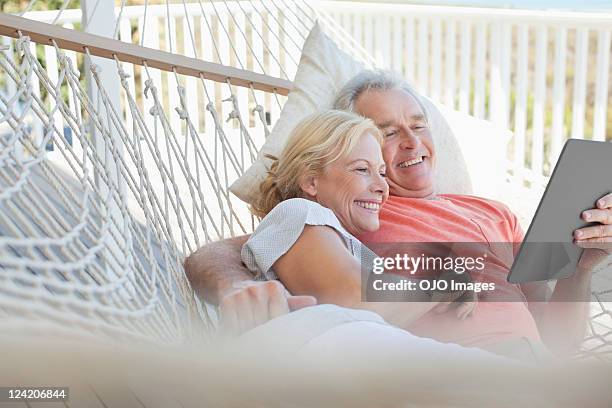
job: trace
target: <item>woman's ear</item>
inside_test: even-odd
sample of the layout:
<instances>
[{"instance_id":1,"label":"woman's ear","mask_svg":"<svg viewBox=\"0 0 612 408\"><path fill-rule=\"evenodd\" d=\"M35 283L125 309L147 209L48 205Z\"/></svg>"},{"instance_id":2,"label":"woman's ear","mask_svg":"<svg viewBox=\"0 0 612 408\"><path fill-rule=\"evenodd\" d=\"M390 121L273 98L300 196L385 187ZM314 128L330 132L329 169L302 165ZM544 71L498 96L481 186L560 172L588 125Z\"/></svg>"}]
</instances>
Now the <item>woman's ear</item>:
<instances>
[{"instance_id":1,"label":"woman's ear","mask_svg":"<svg viewBox=\"0 0 612 408\"><path fill-rule=\"evenodd\" d=\"M318 190L318 178L313 175L306 175L301 178L299 183L300 189L304 192L305 196L312 198L316 197Z\"/></svg>"}]
</instances>

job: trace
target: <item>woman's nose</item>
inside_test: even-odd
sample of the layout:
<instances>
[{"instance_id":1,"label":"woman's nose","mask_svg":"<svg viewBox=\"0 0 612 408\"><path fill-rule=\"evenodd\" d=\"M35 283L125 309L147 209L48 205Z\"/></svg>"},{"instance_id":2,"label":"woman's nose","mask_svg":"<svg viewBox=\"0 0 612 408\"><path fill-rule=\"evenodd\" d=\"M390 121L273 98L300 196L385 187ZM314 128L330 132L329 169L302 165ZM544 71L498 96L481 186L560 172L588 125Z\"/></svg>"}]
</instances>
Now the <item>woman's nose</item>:
<instances>
[{"instance_id":1,"label":"woman's nose","mask_svg":"<svg viewBox=\"0 0 612 408\"><path fill-rule=\"evenodd\" d=\"M388 189L388 185L386 179L382 176L378 174L378 175L375 176L376 178L372 184L372 191L379 194L383 194L384 195Z\"/></svg>"}]
</instances>

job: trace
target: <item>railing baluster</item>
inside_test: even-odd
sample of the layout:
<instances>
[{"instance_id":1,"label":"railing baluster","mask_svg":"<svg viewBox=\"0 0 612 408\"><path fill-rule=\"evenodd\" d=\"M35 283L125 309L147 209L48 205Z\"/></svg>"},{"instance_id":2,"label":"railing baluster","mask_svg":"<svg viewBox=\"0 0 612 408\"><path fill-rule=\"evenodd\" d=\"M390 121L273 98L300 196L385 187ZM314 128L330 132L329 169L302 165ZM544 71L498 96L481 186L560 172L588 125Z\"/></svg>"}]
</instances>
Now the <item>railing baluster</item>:
<instances>
[{"instance_id":1,"label":"railing baluster","mask_svg":"<svg viewBox=\"0 0 612 408\"><path fill-rule=\"evenodd\" d=\"M267 42L271 52L277 54L277 59L280 54L279 50L281 47L277 37L279 34L279 27L272 13L266 12L265 16L266 16L269 28ZM280 108L274 95L270 95L270 114L272 123L275 123L278 119L280 115ZM273 58L269 55L268 61L269 63L268 67L270 75L277 77L281 77L281 72L279 64L275 62Z\"/></svg>"},{"instance_id":2,"label":"railing baluster","mask_svg":"<svg viewBox=\"0 0 612 408\"><path fill-rule=\"evenodd\" d=\"M562 148L563 142L566 138L564 121L565 115L565 98L566 76L567 33L567 28L557 28L555 36L555 48L554 79L552 95L553 110L552 115L551 150L551 166L555 165Z\"/></svg>"},{"instance_id":3,"label":"railing baluster","mask_svg":"<svg viewBox=\"0 0 612 408\"><path fill-rule=\"evenodd\" d=\"M75 98L75 96L71 91L67 92L68 96L68 104L70 110L74 115L79 116L81 111L81 106L79 98ZM83 151L81 140L73 135L72 136L70 141L71 143L72 149L77 157L82 157ZM75 69L78 69L78 61L76 52L69 50L65 50L65 54L70 61L71 66ZM74 25L72 23L64 24L64 28L70 29L74 29ZM125 116L130 118L129 120L126 120L126 127L131 125L131 115L127 114ZM131 127L126 128L131 130Z\"/></svg>"},{"instance_id":4,"label":"railing baluster","mask_svg":"<svg viewBox=\"0 0 612 408\"><path fill-rule=\"evenodd\" d=\"M154 49L159 49L159 19L155 16L148 16L147 19L145 32L143 46ZM143 92L142 98L144 106L144 111L143 109L146 124L149 129L154 129L154 117L149 112L154 105L152 96L149 92L148 97L144 97L145 82L147 79L146 71L143 67L141 70L141 89ZM161 72L156 69L151 69L149 71L154 84L161 93ZM139 32L143 33L143 19L139 18Z\"/></svg>"},{"instance_id":5,"label":"railing baluster","mask_svg":"<svg viewBox=\"0 0 612 408\"><path fill-rule=\"evenodd\" d=\"M406 17L405 22L405 28L406 34L404 46L405 52L405 67L404 74L407 80L414 85L416 85L415 66L415 20L411 17Z\"/></svg>"},{"instance_id":6,"label":"railing baluster","mask_svg":"<svg viewBox=\"0 0 612 408\"><path fill-rule=\"evenodd\" d=\"M353 13L352 16L353 21L352 30L351 32L353 37L358 43L362 44L363 42L363 17L361 14L357 13Z\"/></svg>"},{"instance_id":7,"label":"railing baluster","mask_svg":"<svg viewBox=\"0 0 612 408\"><path fill-rule=\"evenodd\" d=\"M427 18L421 18L418 23L418 80L417 85L419 92L427 95L429 92L429 23Z\"/></svg>"},{"instance_id":8,"label":"railing baluster","mask_svg":"<svg viewBox=\"0 0 612 408\"><path fill-rule=\"evenodd\" d=\"M51 46L44 46L45 64L42 66L45 66L50 81L55 88L59 78L58 73L58 61L55 48ZM64 120L62 114L59 109L53 114L53 119L55 123L56 128L61 132L63 137L64 124Z\"/></svg>"},{"instance_id":9,"label":"railing baluster","mask_svg":"<svg viewBox=\"0 0 612 408\"><path fill-rule=\"evenodd\" d=\"M509 22L502 23L501 40L501 85L502 89L501 98L501 117L500 126L505 129L508 128L510 105L510 70L512 46L512 26Z\"/></svg>"},{"instance_id":10,"label":"railing baluster","mask_svg":"<svg viewBox=\"0 0 612 408\"><path fill-rule=\"evenodd\" d=\"M476 27L476 55L474 75L474 96L473 115L477 118L484 118L485 106L485 84L486 70L485 72L486 63L485 59L486 53L486 40L487 26L485 22L479 22Z\"/></svg>"},{"instance_id":11,"label":"railing baluster","mask_svg":"<svg viewBox=\"0 0 612 408\"><path fill-rule=\"evenodd\" d=\"M456 84L455 86L456 68L456 22L452 19L448 19L446 27L445 56L445 103L448 108L453 109L455 108Z\"/></svg>"},{"instance_id":12,"label":"railing baluster","mask_svg":"<svg viewBox=\"0 0 612 408\"><path fill-rule=\"evenodd\" d=\"M34 140L38 143L42 140L43 134L42 121L37 115L33 115L32 120L32 133ZM40 85L40 81L37 75L32 75L30 81L31 79L30 87L32 88L32 92L36 97L41 98ZM30 46L30 51L33 55L37 55L37 44L31 41Z\"/></svg>"},{"instance_id":13,"label":"railing baluster","mask_svg":"<svg viewBox=\"0 0 612 408\"><path fill-rule=\"evenodd\" d=\"M242 30L246 35L246 29L247 23L245 14L241 12L234 13L236 20L240 26L240 28L236 28L235 31L236 49L244 68L247 68L247 61L249 53L245 36L238 30ZM243 87L235 87L240 113L246 127L250 127L251 115L249 112L249 98L248 89ZM295 73L295 68L293 65L290 74L293 77ZM297 36L297 33L293 27L289 27L288 29L293 29L292 34ZM288 42L287 37L284 42Z\"/></svg>"},{"instance_id":14,"label":"railing baluster","mask_svg":"<svg viewBox=\"0 0 612 408\"><path fill-rule=\"evenodd\" d=\"M340 15L340 19L338 20L341 26L348 32L350 32L350 15L347 14L349 13L341 13Z\"/></svg>"},{"instance_id":15,"label":"railing baluster","mask_svg":"<svg viewBox=\"0 0 612 408\"><path fill-rule=\"evenodd\" d=\"M536 59L535 64L534 89L533 129L531 158L532 156L532 168L533 172L536 177L543 175L544 132L544 113L546 94L546 79L547 57L547 51L548 39L546 26L539 26L536 32Z\"/></svg>"},{"instance_id":16,"label":"railing baluster","mask_svg":"<svg viewBox=\"0 0 612 408\"><path fill-rule=\"evenodd\" d=\"M588 43L588 29L584 28L578 28L576 34L575 70L573 94L572 121L572 138L580 139L584 138L584 122L585 110L586 88L587 59Z\"/></svg>"},{"instance_id":17,"label":"railing baluster","mask_svg":"<svg viewBox=\"0 0 612 408\"><path fill-rule=\"evenodd\" d=\"M175 131L177 131L183 127L182 122L180 118L173 109L180 106L178 94L176 78L174 74L166 74L167 83L168 103L170 124ZM166 19L166 23L164 25L164 36L167 49L177 53L177 37L176 20L172 15Z\"/></svg>"},{"instance_id":18,"label":"railing baluster","mask_svg":"<svg viewBox=\"0 0 612 408\"><path fill-rule=\"evenodd\" d=\"M595 95L594 120L593 127L593 140L604 141L606 138L606 122L608 95L608 84L610 72L610 55L611 33L610 29L604 29L599 31L598 35L597 56L597 71L595 83L596 84Z\"/></svg>"},{"instance_id":19,"label":"railing baluster","mask_svg":"<svg viewBox=\"0 0 612 408\"><path fill-rule=\"evenodd\" d=\"M501 57L501 28L499 24L493 24L491 32L490 51L490 106L489 117L492 122L500 124L502 115L501 96L503 92L502 86Z\"/></svg>"},{"instance_id":20,"label":"railing baluster","mask_svg":"<svg viewBox=\"0 0 612 408\"><path fill-rule=\"evenodd\" d=\"M248 16L253 26L250 32L249 41L251 45L252 51L254 57L249 60L249 67L256 72L263 72L256 59L258 59L263 65L263 44L261 39L257 32L261 32L262 28L262 21L258 14L254 11L248 14ZM259 117L259 112L256 111L251 114L253 117L255 127L257 131L252 133L256 139L259 147L263 144L265 135L264 127ZM261 91L254 90L253 93L253 97L254 101L263 106L265 99L265 94ZM251 109L254 109L256 106L252 104Z\"/></svg>"},{"instance_id":21,"label":"railing baluster","mask_svg":"<svg viewBox=\"0 0 612 408\"><path fill-rule=\"evenodd\" d=\"M522 183L524 175L523 172L525 165L525 137L527 125L527 91L528 69L528 55L529 29L526 24L521 24L518 28L518 35L517 62L516 73L517 77L515 115L514 140L514 176L516 182Z\"/></svg>"},{"instance_id":22,"label":"railing baluster","mask_svg":"<svg viewBox=\"0 0 612 408\"><path fill-rule=\"evenodd\" d=\"M211 24L210 16L202 14L200 18L201 57L207 61L215 61L215 54L216 54L213 43L213 38L208 25ZM205 136L202 140L205 144L208 141L215 140L214 135L215 129L213 120L209 113L205 110L205 106L203 111L204 121ZM206 92L212 100L214 97L214 90L209 85L206 80L201 90L205 93L204 98L205 105L209 101L206 97ZM256 68L255 72L259 72Z\"/></svg>"},{"instance_id":23,"label":"railing baluster","mask_svg":"<svg viewBox=\"0 0 612 408\"><path fill-rule=\"evenodd\" d=\"M397 72L402 72L403 59L402 58L402 23L401 16L393 15L391 21L392 47L392 62L391 67Z\"/></svg>"},{"instance_id":24,"label":"railing baluster","mask_svg":"<svg viewBox=\"0 0 612 408\"><path fill-rule=\"evenodd\" d=\"M12 38L3 36L2 39L2 44L9 48L4 52L8 57L9 60L14 62L14 53L13 40ZM15 94L17 90L15 81L8 75L5 75L6 80L5 84L6 90L6 95L9 99Z\"/></svg>"},{"instance_id":25,"label":"railing baluster","mask_svg":"<svg viewBox=\"0 0 612 408\"><path fill-rule=\"evenodd\" d=\"M431 86L430 97L435 101L439 102L441 98L441 67L442 63L441 26L441 21L439 17L432 20L432 39L431 46L432 52L431 75Z\"/></svg>"},{"instance_id":26,"label":"railing baluster","mask_svg":"<svg viewBox=\"0 0 612 408\"><path fill-rule=\"evenodd\" d=\"M469 105L471 81L471 23L472 22L466 21L461 22L461 42L460 73L459 110L463 113L469 113Z\"/></svg>"},{"instance_id":27,"label":"railing baluster","mask_svg":"<svg viewBox=\"0 0 612 408\"><path fill-rule=\"evenodd\" d=\"M131 23L128 18L122 18L120 25L119 37L121 41L128 42L132 42L132 36ZM135 84L134 65L127 63L121 63L122 68L129 77L125 79L128 83L128 87L132 95L136 94L135 88ZM124 94L124 103L126 107L126 129L132 132L133 124L133 118L129 111L127 94Z\"/></svg>"},{"instance_id":28,"label":"railing baluster","mask_svg":"<svg viewBox=\"0 0 612 408\"><path fill-rule=\"evenodd\" d=\"M381 66L388 69L391 65L391 44L390 25L391 21L389 16L381 13L376 16L376 25L377 29L375 29L376 45L376 56L379 61Z\"/></svg>"},{"instance_id":29,"label":"railing baluster","mask_svg":"<svg viewBox=\"0 0 612 408\"><path fill-rule=\"evenodd\" d=\"M186 97L188 112L191 120L196 130L199 132L199 115L197 91L197 81L195 77L185 76ZM183 17L183 31L184 51L186 56L195 57L194 47L196 45L192 43L192 39L191 34L194 34L194 22L192 16ZM174 110L170 115L179 117ZM190 32L190 26L191 28L191 33Z\"/></svg>"},{"instance_id":30,"label":"railing baluster","mask_svg":"<svg viewBox=\"0 0 612 408\"><path fill-rule=\"evenodd\" d=\"M373 31L374 17L370 14L363 14L364 22L364 48L373 56L375 56L374 44L373 39Z\"/></svg>"}]
</instances>

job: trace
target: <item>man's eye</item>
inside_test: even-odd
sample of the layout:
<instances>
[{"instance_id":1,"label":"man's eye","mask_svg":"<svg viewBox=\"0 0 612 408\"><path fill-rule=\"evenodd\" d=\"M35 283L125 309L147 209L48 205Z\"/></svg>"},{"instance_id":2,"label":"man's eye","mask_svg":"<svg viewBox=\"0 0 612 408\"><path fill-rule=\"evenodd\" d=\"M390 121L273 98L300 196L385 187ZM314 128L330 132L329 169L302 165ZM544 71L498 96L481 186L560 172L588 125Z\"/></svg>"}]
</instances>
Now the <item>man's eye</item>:
<instances>
[{"instance_id":1,"label":"man's eye","mask_svg":"<svg viewBox=\"0 0 612 408\"><path fill-rule=\"evenodd\" d=\"M367 172L368 169L366 168L357 168L356 171L363 172Z\"/></svg>"},{"instance_id":2,"label":"man's eye","mask_svg":"<svg viewBox=\"0 0 612 408\"><path fill-rule=\"evenodd\" d=\"M384 172L379 173L380 176L384 178L385 176L386 178L386 173Z\"/></svg>"},{"instance_id":3,"label":"man's eye","mask_svg":"<svg viewBox=\"0 0 612 408\"><path fill-rule=\"evenodd\" d=\"M397 134L397 131L390 131L385 133L385 137L388 137L393 136Z\"/></svg>"}]
</instances>

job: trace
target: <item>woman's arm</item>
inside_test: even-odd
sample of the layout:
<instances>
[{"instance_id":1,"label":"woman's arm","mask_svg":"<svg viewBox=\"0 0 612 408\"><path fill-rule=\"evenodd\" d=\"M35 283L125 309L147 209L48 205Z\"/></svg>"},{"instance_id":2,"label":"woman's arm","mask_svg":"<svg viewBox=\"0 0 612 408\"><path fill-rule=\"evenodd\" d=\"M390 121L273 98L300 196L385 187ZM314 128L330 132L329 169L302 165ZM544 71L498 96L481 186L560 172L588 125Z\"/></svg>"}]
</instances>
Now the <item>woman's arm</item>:
<instances>
[{"instance_id":1,"label":"woman's arm","mask_svg":"<svg viewBox=\"0 0 612 408\"><path fill-rule=\"evenodd\" d=\"M347 307L364 309L374 311L391 323L404 328L419 318L435 306L436 302L419 302L414 299L423 299L424 293L413 291L407 292L407 298L405 302L363 302L361 298L361 266L358 260L350 254L343 241L336 231L329 227L323 226L306 226L298 239L288 252L276 261L273 267L276 273L287 288L295 295L308 295L315 296L320 303L330 303Z\"/></svg>"}]
</instances>

